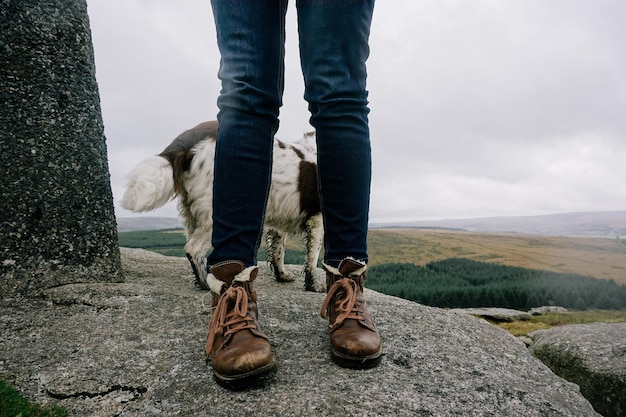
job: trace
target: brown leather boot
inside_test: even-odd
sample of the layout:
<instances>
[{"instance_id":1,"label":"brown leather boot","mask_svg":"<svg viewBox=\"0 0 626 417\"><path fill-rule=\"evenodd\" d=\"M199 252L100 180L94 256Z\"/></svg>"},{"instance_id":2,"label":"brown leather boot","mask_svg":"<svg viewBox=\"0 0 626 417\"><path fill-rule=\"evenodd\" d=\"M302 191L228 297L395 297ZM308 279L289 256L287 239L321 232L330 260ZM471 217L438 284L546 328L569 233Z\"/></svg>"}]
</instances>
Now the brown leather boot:
<instances>
[{"instance_id":1,"label":"brown leather boot","mask_svg":"<svg viewBox=\"0 0 626 417\"><path fill-rule=\"evenodd\" d=\"M234 389L246 388L257 385L267 376L276 370L276 365L267 336L262 332L258 324L257 296L251 285L258 275L258 267L245 268L243 263L236 261L227 261L215 265L211 268L209 276L213 283L213 289L217 280L223 282L219 296L214 292L213 303L216 307L211 318L206 349L207 357L211 360L214 375L218 383L226 387Z\"/></svg>"},{"instance_id":2,"label":"brown leather boot","mask_svg":"<svg viewBox=\"0 0 626 417\"><path fill-rule=\"evenodd\" d=\"M345 258L337 269L324 265L327 275L327 295L321 310L321 317L329 319L329 330L331 349L331 357L335 363L344 367L356 369L370 368L376 366L380 361L382 352L380 338L370 314L366 306L363 290L367 268L365 264L351 258Z\"/></svg>"}]
</instances>

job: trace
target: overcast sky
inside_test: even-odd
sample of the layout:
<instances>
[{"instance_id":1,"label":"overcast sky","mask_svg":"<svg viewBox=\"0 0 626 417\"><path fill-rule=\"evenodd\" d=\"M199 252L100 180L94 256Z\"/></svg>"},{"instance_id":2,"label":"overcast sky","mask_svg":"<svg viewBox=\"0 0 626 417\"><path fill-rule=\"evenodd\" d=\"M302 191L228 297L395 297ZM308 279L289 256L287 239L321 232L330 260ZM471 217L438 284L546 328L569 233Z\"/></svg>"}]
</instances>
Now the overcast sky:
<instances>
[{"instance_id":1,"label":"overcast sky","mask_svg":"<svg viewBox=\"0 0 626 417\"><path fill-rule=\"evenodd\" d=\"M626 2L622 0L487 0L457 1L435 0L379 0L376 5L371 36L371 56L368 62L371 134L374 164L370 218L372 222L544 214L562 212L626 209ZM133 214L119 207L126 173L147 156L158 153L181 132L203 121L215 119L220 86L217 76L219 61L210 0L87 0L95 51L97 81L99 85L117 217L128 217ZM293 141L310 129L299 64L295 2L290 2L288 15L285 95L278 138ZM175 203L149 215L176 216Z\"/></svg>"}]
</instances>

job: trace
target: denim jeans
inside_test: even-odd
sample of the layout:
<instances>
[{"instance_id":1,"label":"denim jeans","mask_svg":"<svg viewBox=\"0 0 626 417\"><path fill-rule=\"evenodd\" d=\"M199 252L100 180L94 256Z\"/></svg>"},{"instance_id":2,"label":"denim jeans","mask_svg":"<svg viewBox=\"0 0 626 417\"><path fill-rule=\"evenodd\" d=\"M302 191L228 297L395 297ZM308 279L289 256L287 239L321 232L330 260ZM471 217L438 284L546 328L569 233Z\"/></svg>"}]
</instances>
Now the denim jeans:
<instances>
[{"instance_id":1,"label":"denim jeans","mask_svg":"<svg viewBox=\"0 0 626 417\"><path fill-rule=\"evenodd\" d=\"M286 0L212 0L212 4L221 59L219 72L222 88L218 101L218 128L214 170L212 251L208 259L208 266L227 260L240 260L247 266L255 265L257 252L263 232L264 213L270 185L273 137L278 128L278 119L284 87L284 55ZM317 140L319 185L325 232L325 262L336 267L343 258L350 257L367 262L367 233L371 176L371 153L369 133L365 62L369 55L368 41L374 0L296 0L301 64L305 82L305 98L309 104L311 125L315 128Z\"/></svg>"}]
</instances>

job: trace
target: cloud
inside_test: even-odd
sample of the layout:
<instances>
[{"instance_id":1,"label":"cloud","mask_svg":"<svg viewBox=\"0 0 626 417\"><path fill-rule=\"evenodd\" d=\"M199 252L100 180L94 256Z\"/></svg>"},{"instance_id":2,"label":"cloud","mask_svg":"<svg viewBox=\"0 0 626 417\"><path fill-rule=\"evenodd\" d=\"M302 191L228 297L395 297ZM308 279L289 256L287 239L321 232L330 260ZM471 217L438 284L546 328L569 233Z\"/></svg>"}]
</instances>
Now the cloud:
<instances>
[{"instance_id":1,"label":"cloud","mask_svg":"<svg viewBox=\"0 0 626 417\"><path fill-rule=\"evenodd\" d=\"M377 2L371 36L371 56L368 63L374 171L371 212L372 221L403 219L409 220L546 213L564 211L625 209L626 205L626 117L626 55L624 51L626 3L619 0L573 0L502 2L487 0L467 2L448 0L395 0L391 2ZM111 1L88 0L114 193L119 201L124 174L144 157L158 152L182 131L202 121L215 118L219 82L216 75L219 62L210 3L203 0L164 1L146 0ZM294 3L290 5L287 28L286 86L279 138L293 140L310 128L299 63ZM117 214L124 217L127 213L116 207ZM166 213L176 212L172 205Z\"/></svg>"}]
</instances>

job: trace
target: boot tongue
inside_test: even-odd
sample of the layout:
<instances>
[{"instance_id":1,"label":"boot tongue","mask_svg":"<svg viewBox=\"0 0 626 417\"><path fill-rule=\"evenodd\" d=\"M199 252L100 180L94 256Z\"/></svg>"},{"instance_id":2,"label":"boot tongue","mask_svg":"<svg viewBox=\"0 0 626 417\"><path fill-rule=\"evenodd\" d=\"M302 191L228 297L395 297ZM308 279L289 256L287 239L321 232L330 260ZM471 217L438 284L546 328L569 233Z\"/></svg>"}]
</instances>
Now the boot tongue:
<instances>
[{"instance_id":1,"label":"boot tongue","mask_svg":"<svg viewBox=\"0 0 626 417\"><path fill-rule=\"evenodd\" d=\"M250 273L249 280L250 283L252 283L257 277L259 270L258 268L254 268Z\"/></svg>"},{"instance_id":2,"label":"boot tongue","mask_svg":"<svg viewBox=\"0 0 626 417\"><path fill-rule=\"evenodd\" d=\"M225 283L229 286L232 284L233 279L245 269L245 267L243 263L239 261L227 261L216 264L210 268L210 273L214 275L217 279Z\"/></svg>"},{"instance_id":3,"label":"boot tongue","mask_svg":"<svg viewBox=\"0 0 626 417\"><path fill-rule=\"evenodd\" d=\"M345 258L340 264L338 268L339 271L343 277L348 277L352 275L360 275L364 273L366 269L366 264L362 262L356 260L352 258Z\"/></svg>"}]
</instances>

